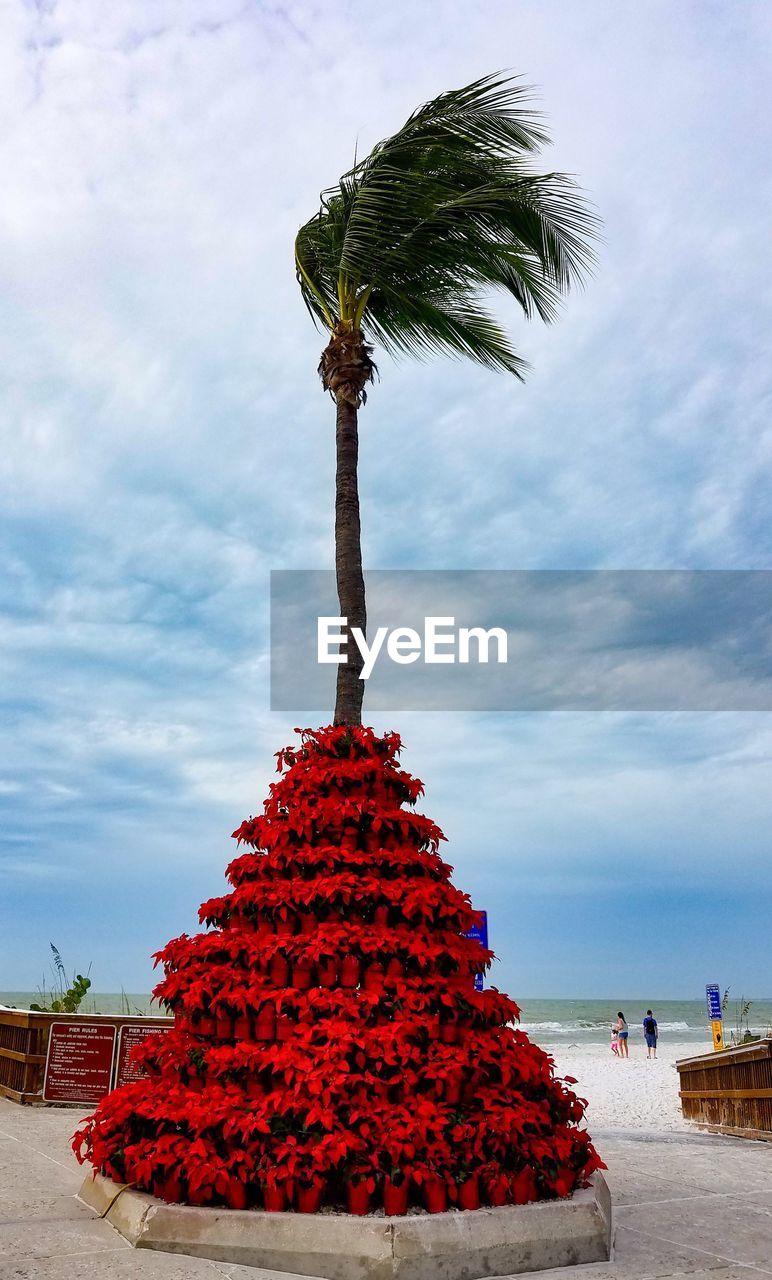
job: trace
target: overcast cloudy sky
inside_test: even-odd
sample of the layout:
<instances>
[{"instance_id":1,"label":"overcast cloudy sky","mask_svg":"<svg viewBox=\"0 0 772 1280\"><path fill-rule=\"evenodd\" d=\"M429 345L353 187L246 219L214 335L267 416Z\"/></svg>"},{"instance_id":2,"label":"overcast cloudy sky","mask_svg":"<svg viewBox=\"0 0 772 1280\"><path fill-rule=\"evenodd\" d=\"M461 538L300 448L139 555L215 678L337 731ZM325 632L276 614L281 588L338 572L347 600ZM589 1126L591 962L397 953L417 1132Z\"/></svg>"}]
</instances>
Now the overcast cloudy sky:
<instances>
[{"instance_id":1,"label":"overcast cloudy sky","mask_svg":"<svg viewBox=\"0 0 772 1280\"><path fill-rule=\"evenodd\" d=\"M260 805L279 748L297 720L267 710L268 571L330 567L334 412L315 379L320 344L298 296L291 265L294 230L315 210L318 192L425 98L505 66L538 85L556 142L547 164L578 174L605 220L598 277L549 330L504 312L534 370L527 385L450 362L394 365L387 357L361 422L365 561L373 568L770 568L770 203L772 9L765 3L468 0L262 4L256 0L7 0L0 11L0 348L2 540L0 989L35 986L51 939L104 990L147 990L150 952L193 923L198 901L220 890L232 828ZM458 883L490 911L499 982L517 996L698 996L707 980L760 996L772 994L769 958L772 723L769 713L738 714L404 714L395 725L407 741L406 765L427 782L426 810L445 828Z\"/></svg>"}]
</instances>

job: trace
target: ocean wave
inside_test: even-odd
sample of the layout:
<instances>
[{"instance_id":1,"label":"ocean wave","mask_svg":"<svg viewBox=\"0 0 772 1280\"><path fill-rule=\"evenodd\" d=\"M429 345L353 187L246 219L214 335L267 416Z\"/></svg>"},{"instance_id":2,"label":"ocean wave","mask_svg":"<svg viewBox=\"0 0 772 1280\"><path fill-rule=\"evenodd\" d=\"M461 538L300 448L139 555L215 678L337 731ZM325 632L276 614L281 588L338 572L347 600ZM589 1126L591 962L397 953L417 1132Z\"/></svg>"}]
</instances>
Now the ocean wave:
<instances>
[{"instance_id":1,"label":"ocean wave","mask_svg":"<svg viewBox=\"0 0 772 1280\"><path fill-rule=\"evenodd\" d=\"M583 1020L576 1020L563 1022L552 1020L531 1022L523 1020L520 1025L522 1030L529 1033L550 1032L557 1034L565 1034L609 1032L614 1019L592 1022ZM692 1024L685 1021L677 1020L668 1022L658 1021L659 1032L703 1032L704 1023ZM641 1024L636 1021L629 1024L631 1032L641 1029Z\"/></svg>"},{"instance_id":2,"label":"ocean wave","mask_svg":"<svg viewBox=\"0 0 772 1280\"><path fill-rule=\"evenodd\" d=\"M554 1021L547 1021L543 1022L534 1022L530 1023L526 1022L521 1022L521 1029L527 1032L536 1031L546 1031L561 1032L571 1030L571 1024L566 1024Z\"/></svg>"}]
</instances>

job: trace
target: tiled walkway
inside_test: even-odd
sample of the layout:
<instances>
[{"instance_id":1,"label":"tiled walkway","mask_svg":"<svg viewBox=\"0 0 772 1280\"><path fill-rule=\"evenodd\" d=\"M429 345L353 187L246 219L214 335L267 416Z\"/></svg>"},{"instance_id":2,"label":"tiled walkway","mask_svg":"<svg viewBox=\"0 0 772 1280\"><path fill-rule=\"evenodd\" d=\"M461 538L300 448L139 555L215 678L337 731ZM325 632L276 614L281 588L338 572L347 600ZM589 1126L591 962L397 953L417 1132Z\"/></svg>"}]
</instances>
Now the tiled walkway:
<instances>
[{"instance_id":1,"label":"tiled walkway","mask_svg":"<svg viewBox=\"0 0 772 1280\"><path fill-rule=\"evenodd\" d=\"M540 1274L541 1280L637 1280L688 1273L692 1280L710 1272L710 1280L761 1279L772 1276L772 1145L698 1134L611 1133L593 1135L609 1166L608 1178L614 1203L615 1247L612 1262ZM77 1111L23 1108L0 1099L0 1280L214 1280L230 1277L234 1280L287 1280L287 1275L179 1256L132 1250L115 1231L74 1199L83 1176L69 1149L68 1138L78 1121Z\"/></svg>"}]
</instances>

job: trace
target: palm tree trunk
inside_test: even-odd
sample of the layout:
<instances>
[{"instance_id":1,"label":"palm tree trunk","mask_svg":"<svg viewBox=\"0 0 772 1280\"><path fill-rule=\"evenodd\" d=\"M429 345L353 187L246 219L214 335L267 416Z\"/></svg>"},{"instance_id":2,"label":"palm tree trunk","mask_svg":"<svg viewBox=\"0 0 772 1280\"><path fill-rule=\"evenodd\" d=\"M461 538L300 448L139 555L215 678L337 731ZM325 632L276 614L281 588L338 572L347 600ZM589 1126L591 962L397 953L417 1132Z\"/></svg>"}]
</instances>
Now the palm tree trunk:
<instances>
[{"instance_id":1,"label":"palm tree trunk","mask_svg":"<svg viewBox=\"0 0 772 1280\"><path fill-rule=\"evenodd\" d=\"M346 662L338 666L334 723L356 725L361 723L364 683L360 678L364 658L349 631L352 626L360 627L364 635L366 630L365 588L362 565L360 519L358 487L358 408L342 395L336 398L336 456L335 547L336 582L341 616L347 619L347 638Z\"/></svg>"}]
</instances>

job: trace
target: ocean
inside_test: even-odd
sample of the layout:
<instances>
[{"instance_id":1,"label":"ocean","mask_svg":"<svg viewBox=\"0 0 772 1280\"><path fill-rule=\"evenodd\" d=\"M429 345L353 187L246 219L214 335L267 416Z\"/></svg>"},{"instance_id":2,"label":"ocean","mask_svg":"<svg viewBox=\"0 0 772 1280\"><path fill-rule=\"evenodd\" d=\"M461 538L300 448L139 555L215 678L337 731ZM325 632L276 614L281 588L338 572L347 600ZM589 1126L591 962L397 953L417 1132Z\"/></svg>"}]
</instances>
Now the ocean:
<instances>
[{"instance_id":1,"label":"ocean","mask_svg":"<svg viewBox=\"0 0 772 1280\"><path fill-rule=\"evenodd\" d=\"M647 1009L651 1008L658 1024L660 1039L681 1044L712 1044L705 1000L658 1000L651 997L645 1000L624 998L616 1001L610 1000L520 999L521 1025L538 1044L564 1047L609 1042L611 1024L616 1021L617 1011L622 1011L630 1027L631 1038L643 1034L641 1025ZM747 1024L755 1034L769 1033L772 1028L772 998L751 1001ZM738 1037L743 1033L738 1024L739 1002L730 997L729 1004L724 1016L725 1042L729 1044L732 1031Z\"/></svg>"},{"instance_id":2,"label":"ocean","mask_svg":"<svg viewBox=\"0 0 772 1280\"><path fill-rule=\"evenodd\" d=\"M661 1040L681 1044L708 1045L711 1039L705 1004L702 1000L623 999L619 1000L541 999L520 998L518 1002L521 1008L521 1025L539 1045L560 1047L607 1043L610 1037L610 1028L618 1009L622 1010L630 1026L632 1038L637 1036L647 1008L651 1006L658 1023ZM147 1014L160 1012L148 993L91 993L81 1007L81 1012ZM756 1034L772 1033L772 998L752 1000L748 1016L749 1028ZM0 992L0 1004L25 1009L38 997L33 992ZM738 1033L738 1000L731 999L725 1015L725 1039L728 1044L732 1032Z\"/></svg>"}]
</instances>

